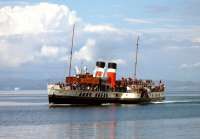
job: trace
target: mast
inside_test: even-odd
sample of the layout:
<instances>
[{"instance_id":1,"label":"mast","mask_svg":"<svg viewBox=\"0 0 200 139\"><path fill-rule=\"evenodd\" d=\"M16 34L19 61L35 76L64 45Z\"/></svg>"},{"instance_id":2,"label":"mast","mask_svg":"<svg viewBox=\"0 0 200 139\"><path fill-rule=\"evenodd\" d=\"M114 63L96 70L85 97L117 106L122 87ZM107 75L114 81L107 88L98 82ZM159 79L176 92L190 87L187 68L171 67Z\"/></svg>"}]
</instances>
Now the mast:
<instances>
[{"instance_id":1,"label":"mast","mask_svg":"<svg viewBox=\"0 0 200 139\"><path fill-rule=\"evenodd\" d=\"M137 38L136 49L135 62L135 67L134 74L134 78L137 79L136 75L137 73L137 62L138 56L137 57L138 53L139 39L139 35Z\"/></svg>"},{"instance_id":2,"label":"mast","mask_svg":"<svg viewBox=\"0 0 200 139\"><path fill-rule=\"evenodd\" d=\"M69 78L71 75L71 70L72 58L73 50L73 46L74 36L75 24L73 26L73 31L72 36L71 45L70 58L69 71Z\"/></svg>"}]
</instances>

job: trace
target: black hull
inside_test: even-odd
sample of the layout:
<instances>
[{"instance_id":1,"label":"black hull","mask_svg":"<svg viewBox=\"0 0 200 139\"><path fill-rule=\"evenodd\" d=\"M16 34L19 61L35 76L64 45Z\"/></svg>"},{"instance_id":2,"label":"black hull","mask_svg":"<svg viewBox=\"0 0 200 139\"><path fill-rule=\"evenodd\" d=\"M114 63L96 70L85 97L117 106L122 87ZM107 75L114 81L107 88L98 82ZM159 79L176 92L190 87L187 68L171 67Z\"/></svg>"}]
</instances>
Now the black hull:
<instances>
[{"instance_id":1,"label":"black hull","mask_svg":"<svg viewBox=\"0 0 200 139\"><path fill-rule=\"evenodd\" d=\"M128 98L124 99L118 98L103 98L81 97L75 97L65 96L61 96L49 95L49 104L75 104L79 105L80 104L93 105L97 105L109 103L122 104L131 104L148 103L154 101L160 101L165 99L164 97L155 99L143 98L138 99L134 98Z\"/></svg>"}]
</instances>

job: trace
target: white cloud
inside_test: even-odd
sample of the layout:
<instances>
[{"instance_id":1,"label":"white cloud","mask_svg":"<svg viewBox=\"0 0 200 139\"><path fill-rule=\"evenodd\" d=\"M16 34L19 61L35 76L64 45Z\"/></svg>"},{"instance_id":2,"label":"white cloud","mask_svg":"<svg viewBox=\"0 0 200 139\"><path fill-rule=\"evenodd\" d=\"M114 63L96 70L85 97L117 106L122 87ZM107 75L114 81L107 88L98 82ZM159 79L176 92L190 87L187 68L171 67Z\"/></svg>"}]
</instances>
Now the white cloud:
<instances>
[{"instance_id":1,"label":"white cloud","mask_svg":"<svg viewBox=\"0 0 200 139\"><path fill-rule=\"evenodd\" d=\"M154 22L146 20L142 19L132 18L125 18L124 21L125 21L132 24L151 24Z\"/></svg>"},{"instance_id":2,"label":"white cloud","mask_svg":"<svg viewBox=\"0 0 200 139\"><path fill-rule=\"evenodd\" d=\"M195 49L199 49L200 47L200 46L196 45L192 46L169 46L165 48L164 49L168 51L175 51L186 50Z\"/></svg>"},{"instance_id":3,"label":"white cloud","mask_svg":"<svg viewBox=\"0 0 200 139\"><path fill-rule=\"evenodd\" d=\"M115 62L120 65L122 64L126 64L125 60L121 58L118 58L121 56L112 55L117 53L115 53L115 46L110 47L112 48L107 48L107 50L99 44L100 43L95 41L97 40L92 39L88 39L83 47L80 48L80 50L75 52L74 54L74 58L76 61L80 61L82 60L87 62L94 63L99 60L102 61L111 62ZM121 49L123 49L122 47Z\"/></svg>"},{"instance_id":4,"label":"white cloud","mask_svg":"<svg viewBox=\"0 0 200 139\"><path fill-rule=\"evenodd\" d=\"M83 30L86 32L97 33L114 32L118 32L120 31L116 28L110 25L93 25L89 24L85 26Z\"/></svg>"},{"instance_id":5,"label":"white cloud","mask_svg":"<svg viewBox=\"0 0 200 139\"><path fill-rule=\"evenodd\" d=\"M135 27L133 30L126 26L119 28L111 24L93 24L80 21L81 19L77 16L75 11L70 10L66 5L55 4L51 3L38 3L36 4L28 3L21 5L15 6L15 3L11 6L6 6L2 5L0 8L0 68L9 67L15 67L20 66L24 69L26 64L35 67L29 71L35 70L34 68L39 69L38 63L46 67L46 63L52 66L60 65L69 61L69 50L71 45L72 25L75 22L79 22L76 25L74 47L74 51L73 64L83 61L89 65L97 60L103 60L107 62L115 62L122 66L122 69L127 69L126 73L131 72L128 64L133 62L132 54L135 49L135 43L138 32L141 34L140 46L141 60L140 65L143 73L147 72L157 76L161 75L165 72L167 79L169 74L166 66L177 65L177 63L190 63L190 61L199 61L200 48L199 43L200 30L199 26L188 25L180 26L179 21L174 21L170 22L173 26L160 25L163 23L169 24L164 21L162 21L151 19L142 19L126 18L125 21L134 24L142 24L145 26L139 28ZM176 68L171 75L175 78L180 69L190 69L199 67L199 63L195 63L193 64L183 64ZM152 68L150 61L156 61L159 68ZM146 26L144 25L152 24L159 23L157 28ZM113 15L117 18L123 18L123 15ZM45 70L50 70L50 68Z\"/></svg>"},{"instance_id":6,"label":"white cloud","mask_svg":"<svg viewBox=\"0 0 200 139\"><path fill-rule=\"evenodd\" d=\"M114 59L109 61L117 63L118 65L125 64L126 64L126 61L122 59L118 58L120 59Z\"/></svg>"},{"instance_id":7,"label":"white cloud","mask_svg":"<svg viewBox=\"0 0 200 139\"><path fill-rule=\"evenodd\" d=\"M180 68L183 69L188 68L190 66L187 64L181 64Z\"/></svg>"},{"instance_id":8,"label":"white cloud","mask_svg":"<svg viewBox=\"0 0 200 139\"><path fill-rule=\"evenodd\" d=\"M198 63L190 64L182 64L180 67L180 69L188 69L199 68L200 66L200 62L196 62Z\"/></svg>"},{"instance_id":9,"label":"white cloud","mask_svg":"<svg viewBox=\"0 0 200 139\"><path fill-rule=\"evenodd\" d=\"M196 49L200 48L200 45L193 45L195 46L191 46L191 48L196 48Z\"/></svg>"},{"instance_id":10,"label":"white cloud","mask_svg":"<svg viewBox=\"0 0 200 139\"><path fill-rule=\"evenodd\" d=\"M68 60L69 54L69 49L71 45L72 24L81 20L77 16L75 11L71 11L67 6L54 4L44 3L38 3L40 4L33 5L9 6L0 8L0 47L0 55L0 63L1 68L11 66L15 67L24 64L43 61L50 62L57 60L61 62ZM113 60L113 59L109 52L102 53L106 46L108 50L115 50L116 45L115 41L122 43L124 38L127 38L128 34L125 30L121 30L110 25L102 24L95 25L79 22L78 27L79 29L75 31L75 50L80 49L74 52L74 62L78 61L83 60L87 62L92 62L99 58L104 58L104 60ZM78 40L82 41L87 40L85 45L76 44L76 35L79 35ZM116 52L114 61L120 64L125 62L119 58L121 56L117 56ZM99 36L94 36L94 33L99 33ZM104 36L107 36L114 39L108 39ZM96 38L94 39L87 39L88 38ZM97 45L97 39L98 41L98 48ZM117 48L118 50L121 48Z\"/></svg>"},{"instance_id":11,"label":"white cloud","mask_svg":"<svg viewBox=\"0 0 200 139\"><path fill-rule=\"evenodd\" d=\"M77 17L77 15L75 11L71 11L73 12L69 13L69 17L68 21L70 25L72 25L77 22L81 20L81 19Z\"/></svg>"},{"instance_id":12,"label":"white cloud","mask_svg":"<svg viewBox=\"0 0 200 139\"><path fill-rule=\"evenodd\" d=\"M183 47L177 46L168 46L170 47L166 47L165 50L169 51L167 50L171 51L170 50L174 51L175 50L179 50L183 48ZM186 47L184 47L184 48L185 48Z\"/></svg>"},{"instance_id":13,"label":"white cloud","mask_svg":"<svg viewBox=\"0 0 200 139\"><path fill-rule=\"evenodd\" d=\"M65 47L68 46L68 41L71 37L72 24L75 22L79 22L80 18L77 16L75 11L70 10L67 6L47 3L38 3L40 4L31 5L5 6L0 8L0 68L7 67L16 67L20 65L37 61L42 61L43 57L49 57L56 58L60 59L66 55L67 48L62 47L61 40L63 44L63 33L66 41ZM45 60L50 60L49 58ZM70 32L70 35L67 34ZM57 33L61 32L61 34Z\"/></svg>"},{"instance_id":14,"label":"white cloud","mask_svg":"<svg viewBox=\"0 0 200 139\"><path fill-rule=\"evenodd\" d=\"M54 4L44 3L40 3L36 5L24 6L13 6L15 7L8 6L0 8L0 36L12 35L19 34L35 34L43 32L58 31L62 31L64 25L67 29L67 27L75 22L80 19L76 16L76 11L72 11L66 6Z\"/></svg>"},{"instance_id":15,"label":"white cloud","mask_svg":"<svg viewBox=\"0 0 200 139\"><path fill-rule=\"evenodd\" d=\"M200 37L197 37L193 39L193 43L194 42L200 43Z\"/></svg>"},{"instance_id":16,"label":"white cloud","mask_svg":"<svg viewBox=\"0 0 200 139\"><path fill-rule=\"evenodd\" d=\"M24 49L21 49L19 52L19 46L17 44L14 46L11 45L7 43L1 42L0 45L0 68L3 67L16 67L20 65L24 64L28 62L32 62L33 61L35 57L34 58L35 54L33 53L31 54L28 52L32 51L32 48L28 47Z\"/></svg>"},{"instance_id":17,"label":"white cloud","mask_svg":"<svg viewBox=\"0 0 200 139\"><path fill-rule=\"evenodd\" d=\"M54 57L58 56L59 49L57 48L59 47L47 46L43 46L41 49L41 56L50 57Z\"/></svg>"},{"instance_id":18,"label":"white cloud","mask_svg":"<svg viewBox=\"0 0 200 139\"><path fill-rule=\"evenodd\" d=\"M94 60L96 52L95 51L95 47L96 43L95 40L91 39L88 39L85 45L78 51L74 53L74 56L76 60L84 60L88 62L92 62L90 61Z\"/></svg>"}]
</instances>

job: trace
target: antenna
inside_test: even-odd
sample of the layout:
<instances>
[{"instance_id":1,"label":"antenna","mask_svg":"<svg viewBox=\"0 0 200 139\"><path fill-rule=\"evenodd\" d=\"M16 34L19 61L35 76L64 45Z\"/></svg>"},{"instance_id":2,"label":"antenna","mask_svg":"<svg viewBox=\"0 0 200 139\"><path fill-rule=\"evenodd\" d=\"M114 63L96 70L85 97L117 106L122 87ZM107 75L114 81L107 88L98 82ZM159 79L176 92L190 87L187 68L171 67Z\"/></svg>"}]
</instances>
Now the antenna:
<instances>
[{"instance_id":1,"label":"antenna","mask_svg":"<svg viewBox=\"0 0 200 139\"><path fill-rule=\"evenodd\" d=\"M69 72L69 78L71 75L71 68L72 60L73 48L73 44L74 36L75 24L73 26L72 41L71 39L72 42L71 45L70 58Z\"/></svg>"},{"instance_id":2,"label":"antenna","mask_svg":"<svg viewBox=\"0 0 200 139\"><path fill-rule=\"evenodd\" d=\"M80 74L83 74L83 61L81 61L80 70Z\"/></svg>"},{"instance_id":3,"label":"antenna","mask_svg":"<svg viewBox=\"0 0 200 139\"><path fill-rule=\"evenodd\" d=\"M137 57L138 53L139 39L139 35L137 38L136 49L135 62L135 67L134 74L134 78L137 79L136 75L137 71L137 58L138 56Z\"/></svg>"}]
</instances>

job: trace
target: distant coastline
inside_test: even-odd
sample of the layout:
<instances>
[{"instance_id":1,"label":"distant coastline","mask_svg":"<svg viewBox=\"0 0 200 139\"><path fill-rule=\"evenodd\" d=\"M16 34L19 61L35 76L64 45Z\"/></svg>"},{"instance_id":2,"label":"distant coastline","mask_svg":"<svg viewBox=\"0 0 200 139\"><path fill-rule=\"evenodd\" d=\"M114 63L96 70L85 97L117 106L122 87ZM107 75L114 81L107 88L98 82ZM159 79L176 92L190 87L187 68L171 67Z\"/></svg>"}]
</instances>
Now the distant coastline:
<instances>
[{"instance_id":1,"label":"distant coastline","mask_svg":"<svg viewBox=\"0 0 200 139\"><path fill-rule=\"evenodd\" d=\"M59 81L63 81L64 80L60 78L54 79L33 79L15 78L1 78L0 81L0 90L14 91L17 87L17 90L46 90L46 85L51 82ZM200 90L200 81L182 81L168 80L164 82L166 82L167 90L168 91L175 91L179 90L184 91L190 90L195 91Z\"/></svg>"}]
</instances>

